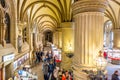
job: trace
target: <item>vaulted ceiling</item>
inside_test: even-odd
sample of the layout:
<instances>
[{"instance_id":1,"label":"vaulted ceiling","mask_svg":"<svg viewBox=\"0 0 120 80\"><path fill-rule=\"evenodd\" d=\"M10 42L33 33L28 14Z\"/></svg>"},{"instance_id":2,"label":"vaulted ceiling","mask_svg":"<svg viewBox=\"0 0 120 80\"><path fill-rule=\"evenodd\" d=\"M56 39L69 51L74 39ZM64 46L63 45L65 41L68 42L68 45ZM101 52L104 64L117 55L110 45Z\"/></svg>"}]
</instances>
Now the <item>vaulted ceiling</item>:
<instances>
[{"instance_id":1,"label":"vaulted ceiling","mask_svg":"<svg viewBox=\"0 0 120 80\"><path fill-rule=\"evenodd\" d=\"M17 8L17 15L19 20L21 21L25 21L27 17L27 20L29 20L29 22L33 23L37 23L38 27L39 25L39 30L43 31L47 29L52 30L57 29L55 28L60 27L60 23L64 22L68 22L72 21L72 15L71 4L75 1L71 0L16 0ZM107 16L106 20L110 20L109 19L112 21L115 28L119 28L120 26L120 0L108 0L109 4L109 6L106 11L105 14L106 18Z\"/></svg>"},{"instance_id":2,"label":"vaulted ceiling","mask_svg":"<svg viewBox=\"0 0 120 80\"><path fill-rule=\"evenodd\" d=\"M108 17L104 20L111 20L113 24L113 29L119 29L120 27L120 0L108 0L109 4L108 3L108 7L105 13L105 16Z\"/></svg>"},{"instance_id":3,"label":"vaulted ceiling","mask_svg":"<svg viewBox=\"0 0 120 80\"><path fill-rule=\"evenodd\" d=\"M34 22L38 24L39 25L39 29L41 29L41 30L45 28L49 29L53 29L52 30L56 28L57 27L61 27L59 26L61 22L67 22L72 20L72 16L71 9L72 0L18 0L16 1L17 5L17 15L20 21L23 21L26 17L27 19L26 14L29 15L29 20L30 22Z\"/></svg>"}]
</instances>

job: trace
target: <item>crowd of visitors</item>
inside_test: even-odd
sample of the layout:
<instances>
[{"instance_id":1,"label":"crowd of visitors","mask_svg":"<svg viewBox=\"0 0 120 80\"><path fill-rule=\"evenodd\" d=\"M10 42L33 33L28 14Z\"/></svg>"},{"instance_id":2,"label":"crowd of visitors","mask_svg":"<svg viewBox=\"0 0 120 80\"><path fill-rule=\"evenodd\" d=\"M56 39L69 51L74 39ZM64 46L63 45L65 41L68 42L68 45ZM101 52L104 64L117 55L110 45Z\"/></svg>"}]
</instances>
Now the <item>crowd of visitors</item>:
<instances>
[{"instance_id":1,"label":"crowd of visitors","mask_svg":"<svg viewBox=\"0 0 120 80\"><path fill-rule=\"evenodd\" d=\"M47 51L46 53L42 51L38 51L38 49L35 54L36 56L35 64L36 63L42 62L42 69L44 77L44 80L73 80L73 76L71 71L66 71L68 70L65 71L64 69L60 69L60 66L55 65L57 64L56 60L56 56L53 55L52 51Z\"/></svg>"}]
</instances>

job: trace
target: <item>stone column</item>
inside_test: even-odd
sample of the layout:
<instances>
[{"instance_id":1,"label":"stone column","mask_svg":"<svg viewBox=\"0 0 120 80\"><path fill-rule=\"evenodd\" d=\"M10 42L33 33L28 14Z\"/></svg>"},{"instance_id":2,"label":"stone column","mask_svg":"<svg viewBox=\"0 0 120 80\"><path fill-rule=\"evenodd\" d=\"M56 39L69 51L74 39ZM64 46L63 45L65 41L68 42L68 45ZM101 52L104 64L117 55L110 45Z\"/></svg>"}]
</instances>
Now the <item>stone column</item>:
<instances>
[{"instance_id":1,"label":"stone column","mask_svg":"<svg viewBox=\"0 0 120 80\"><path fill-rule=\"evenodd\" d=\"M62 31L60 27L58 30L57 28L58 32L58 48L62 48Z\"/></svg>"},{"instance_id":2,"label":"stone column","mask_svg":"<svg viewBox=\"0 0 120 80\"><path fill-rule=\"evenodd\" d=\"M39 33L39 50L42 50L43 48L43 41L42 43L43 34L41 33Z\"/></svg>"},{"instance_id":3,"label":"stone column","mask_svg":"<svg viewBox=\"0 0 120 80\"><path fill-rule=\"evenodd\" d=\"M114 38L113 43L114 43L113 47L116 48L120 49L120 29L115 29L113 30L114 34L114 36L113 40Z\"/></svg>"},{"instance_id":4,"label":"stone column","mask_svg":"<svg viewBox=\"0 0 120 80\"><path fill-rule=\"evenodd\" d=\"M28 38L29 50L30 48L29 53L29 63L30 65L34 64L34 58L33 45L33 35L30 23L28 23L28 36L27 40Z\"/></svg>"},{"instance_id":5,"label":"stone column","mask_svg":"<svg viewBox=\"0 0 120 80\"><path fill-rule=\"evenodd\" d=\"M65 55L71 52L73 52L74 46L73 48L74 43L73 39L74 41L74 36L73 31L74 23L72 22L65 22L61 24L62 30L62 65L61 63L62 68L66 69L67 70L71 68L71 58L70 58ZM70 52L70 48L71 46L71 50Z\"/></svg>"},{"instance_id":6,"label":"stone column","mask_svg":"<svg viewBox=\"0 0 120 80\"><path fill-rule=\"evenodd\" d=\"M33 45L34 49L37 49L38 48L37 43L37 33L33 33L33 39L34 37Z\"/></svg>"},{"instance_id":7,"label":"stone column","mask_svg":"<svg viewBox=\"0 0 120 80\"><path fill-rule=\"evenodd\" d=\"M74 72L75 80L87 80L87 74L86 74L82 72L83 68L85 70L89 70L93 69L95 64L94 63L96 57L98 52L103 48L103 32L104 18L104 14L103 14L105 10L107 5L107 1L105 0L79 0L72 5L74 18L75 22L75 30L74 34L75 36L74 40L75 44L74 46L75 46L73 62L73 66Z\"/></svg>"},{"instance_id":8,"label":"stone column","mask_svg":"<svg viewBox=\"0 0 120 80\"><path fill-rule=\"evenodd\" d=\"M62 33L61 28L56 28L58 29L54 32L53 33L53 42L58 48L62 48Z\"/></svg>"},{"instance_id":9,"label":"stone column","mask_svg":"<svg viewBox=\"0 0 120 80\"><path fill-rule=\"evenodd\" d=\"M43 46L45 46L45 32L42 37Z\"/></svg>"},{"instance_id":10,"label":"stone column","mask_svg":"<svg viewBox=\"0 0 120 80\"><path fill-rule=\"evenodd\" d=\"M53 45L54 43L57 47L58 45L58 31L57 30L53 32Z\"/></svg>"},{"instance_id":11,"label":"stone column","mask_svg":"<svg viewBox=\"0 0 120 80\"><path fill-rule=\"evenodd\" d=\"M40 45L42 42L42 38L43 34L41 33L39 33L39 39Z\"/></svg>"}]
</instances>

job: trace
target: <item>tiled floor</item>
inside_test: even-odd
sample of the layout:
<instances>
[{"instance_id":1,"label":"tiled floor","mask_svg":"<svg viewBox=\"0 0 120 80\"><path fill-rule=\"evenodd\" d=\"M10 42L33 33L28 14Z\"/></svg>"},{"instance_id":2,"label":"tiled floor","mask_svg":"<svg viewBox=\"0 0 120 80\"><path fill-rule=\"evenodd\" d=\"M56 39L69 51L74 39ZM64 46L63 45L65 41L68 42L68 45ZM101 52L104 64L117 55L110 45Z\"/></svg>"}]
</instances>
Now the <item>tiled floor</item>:
<instances>
[{"instance_id":1,"label":"tiled floor","mask_svg":"<svg viewBox=\"0 0 120 80\"><path fill-rule=\"evenodd\" d=\"M32 72L35 72L37 74L38 78L38 80L44 80L42 70L42 63L36 65L32 68Z\"/></svg>"}]
</instances>

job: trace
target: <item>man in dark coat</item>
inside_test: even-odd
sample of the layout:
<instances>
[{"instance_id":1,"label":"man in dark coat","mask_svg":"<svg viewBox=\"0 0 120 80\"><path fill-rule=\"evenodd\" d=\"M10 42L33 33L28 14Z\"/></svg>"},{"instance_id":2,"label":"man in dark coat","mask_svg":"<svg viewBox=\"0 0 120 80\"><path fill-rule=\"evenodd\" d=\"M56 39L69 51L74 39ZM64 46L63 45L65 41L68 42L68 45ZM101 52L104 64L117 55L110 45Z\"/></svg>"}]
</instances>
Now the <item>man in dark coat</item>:
<instances>
[{"instance_id":1,"label":"man in dark coat","mask_svg":"<svg viewBox=\"0 0 120 80\"><path fill-rule=\"evenodd\" d=\"M110 80L120 80L118 77L118 72L117 69L114 73L113 75L112 73L112 79Z\"/></svg>"}]
</instances>

